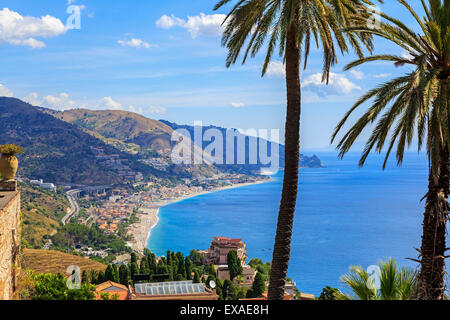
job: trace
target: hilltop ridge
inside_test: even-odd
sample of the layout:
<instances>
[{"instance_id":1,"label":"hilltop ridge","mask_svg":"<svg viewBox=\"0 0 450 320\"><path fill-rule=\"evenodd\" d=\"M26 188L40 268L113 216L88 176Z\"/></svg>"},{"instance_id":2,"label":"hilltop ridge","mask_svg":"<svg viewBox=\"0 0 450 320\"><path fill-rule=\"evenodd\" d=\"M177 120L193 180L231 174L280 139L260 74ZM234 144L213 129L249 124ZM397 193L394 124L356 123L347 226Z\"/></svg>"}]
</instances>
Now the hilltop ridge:
<instances>
[{"instance_id":1,"label":"hilltop ridge","mask_svg":"<svg viewBox=\"0 0 450 320\"><path fill-rule=\"evenodd\" d=\"M76 125L92 135L94 135L106 142L126 151L136 152L138 147L163 153L169 152L171 148L171 137L173 130L162 122L150 119L138 114L130 112L118 110L100 110L74 109L61 112L47 109L45 111L57 118L66 122Z\"/></svg>"},{"instance_id":2,"label":"hilltop ridge","mask_svg":"<svg viewBox=\"0 0 450 320\"><path fill-rule=\"evenodd\" d=\"M151 173L151 168L139 163L131 156L119 150L99 139L83 131L79 127L56 118L46 112L42 112L42 108L36 107L15 98L0 97L0 126L2 130L0 137L0 144L14 143L23 146L25 153L19 156L20 163L18 176L34 179L41 179L59 184L111 185L124 182L116 171L101 164L91 148L99 148L110 154L117 154L128 162L131 169L147 173Z\"/></svg>"}]
</instances>

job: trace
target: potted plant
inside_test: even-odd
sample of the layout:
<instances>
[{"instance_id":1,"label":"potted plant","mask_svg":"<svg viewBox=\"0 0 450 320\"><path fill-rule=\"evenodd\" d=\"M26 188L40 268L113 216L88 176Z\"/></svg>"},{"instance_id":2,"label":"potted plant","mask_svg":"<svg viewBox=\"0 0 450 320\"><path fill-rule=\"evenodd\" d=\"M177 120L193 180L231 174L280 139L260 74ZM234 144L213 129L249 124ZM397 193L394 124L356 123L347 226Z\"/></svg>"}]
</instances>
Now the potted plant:
<instances>
[{"instance_id":1,"label":"potted plant","mask_svg":"<svg viewBox=\"0 0 450 320\"><path fill-rule=\"evenodd\" d=\"M5 145L0 145L0 152L2 155L0 159L0 173L4 180L11 180L15 177L18 167L18 160L15 156L15 154L19 154L23 153L23 149L19 146L11 144Z\"/></svg>"}]
</instances>

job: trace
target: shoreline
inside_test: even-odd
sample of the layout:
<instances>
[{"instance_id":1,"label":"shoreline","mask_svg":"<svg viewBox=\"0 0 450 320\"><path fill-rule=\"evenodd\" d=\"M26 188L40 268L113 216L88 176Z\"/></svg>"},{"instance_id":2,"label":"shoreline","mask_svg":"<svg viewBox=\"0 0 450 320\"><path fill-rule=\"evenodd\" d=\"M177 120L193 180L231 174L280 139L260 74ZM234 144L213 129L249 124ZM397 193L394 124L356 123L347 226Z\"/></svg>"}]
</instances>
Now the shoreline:
<instances>
[{"instance_id":1,"label":"shoreline","mask_svg":"<svg viewBox=\"0 0 450 320\"><path fill-rule=\"evenodd\" d=\"M222 191L261 184L274 181L272 178L266 180L232 185L221 187L216 189L188 194L175 199L168 199L150 203L145 203L139 212L138 217L140 221L134 224L129 227L128 234L132 235L134 239L127 242L128 246L132 248L132 250L139 254L143 254L143 252L146 248L151 235L151 231L158 225L160 209L171 204L178 203L188 199L208 194L210 194Z\"/></svg>"}]
</instances>

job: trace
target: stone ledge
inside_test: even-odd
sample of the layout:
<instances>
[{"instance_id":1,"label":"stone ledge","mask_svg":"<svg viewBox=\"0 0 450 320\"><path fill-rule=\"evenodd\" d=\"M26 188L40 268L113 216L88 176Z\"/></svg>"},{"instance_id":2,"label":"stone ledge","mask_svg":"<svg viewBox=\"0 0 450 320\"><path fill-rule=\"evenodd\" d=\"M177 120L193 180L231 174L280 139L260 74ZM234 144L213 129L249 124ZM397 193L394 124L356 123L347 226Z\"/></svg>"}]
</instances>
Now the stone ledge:
<instances>
[{"instance_id":1,"label":"stone ledge","mask_svg":"<svg viewBox=\"0 0 450 320\"><path fill-rule=\"evenodd\" d=\"M17 181L15 180L3 180L1 181L0 182L0 192L3 191L17 191Z\"/></svg>"},{"instance_id":2,"label":"stone ledge","mask_svg":"<svg viewBox=\"0 0 450 320\"><path fill-rule=\"evenodd\" d=\"M3 192L5 191L0 191L0 213L1 215L19 194L19 191L11 191Z\"/></svg>"}]
</instances>

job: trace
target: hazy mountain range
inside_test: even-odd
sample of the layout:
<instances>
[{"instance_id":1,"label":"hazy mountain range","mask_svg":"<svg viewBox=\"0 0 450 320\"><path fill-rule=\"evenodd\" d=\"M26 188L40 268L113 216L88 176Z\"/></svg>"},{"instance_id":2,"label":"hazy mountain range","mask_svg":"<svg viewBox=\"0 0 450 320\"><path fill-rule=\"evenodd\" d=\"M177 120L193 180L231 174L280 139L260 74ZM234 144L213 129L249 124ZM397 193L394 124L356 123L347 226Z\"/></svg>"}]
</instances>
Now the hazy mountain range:
<instances>
[{"instance_id":1,"label":"hazy mountain range","mask_svg":"<svg viewBox=\"0 0 450 320\"><path fill-rule=\"evenodd\" d=\"M104 154L117 156L124 160L131 171L141 172L145 175L173 179L195 175L206 176L222 171L240 172L248 174L258 174L263 166L259 163L255 165L248 165L248 150L246 150L246 165L223 165L213 166L208 164L209 154L205 156L207 164L199 166L171 166L164 172L141 162L142 158L159 158L169 160L171 149L174 143L171 139L173 131L182 127L192 133L195 127L172 123L164 120L156 121L134 113L123 111L97 111L77 109L62 112L33 106L18 99L2 97L0 101L0 127L2 131L0 138L0 144L14 143L24 147L25 154L20 156L21 161L19 174L24 177L39 179L60 184L82 184L91 185L118 184L123 182L117 171L103 165L99 162L93 149L103 150ZM302 156L301 166L310 167L320 167L322 162L316 157ZM201 153L208 143L198 146L192 143L194 147L194 153ZM284 163L284 146L280 145L280 164ZM213 127L225 133L225 128ZM244 137L248 145L248 137Z\"/></svg>"},{"instance_id":2,"label":"hazy mountain range","mask_svg":"<svg viewBox=\"0 0 450 320\"><path fill-rule=\"evenodd\" d=\"M241 151L245 152L245 164L243 167L247 170L258 171L267 166L262 163L259 157L256 164L250 166L250 158L249 151L250 137L241 133L236 129L229 129L216 126L204 126L202 131L203 135L207 131L213 129L221 132L223 137L223 148L224 152L223 157L223 163L226 163L227 153L226 154L227 136L227 131L232 131L234 138L234 148L233 150L236 162L237 154ZM258 154L260 151L260 146L265 145L267 149L266 156L271 156L272 148L279 149L279 165L281 169L284 167L285 156L285 146L281 144L269 141L265 139L257 137L254 141L256 142ZM323 166L321 161L316 155L308 156L301 154L300 157L300 167L307 168L319 168ZM159 120L174 130L181 129L185 129L189 133L189 137L194 137L195 133L195 127L188 125L181 125L164 120ZM203 141L201 146L204 150L211 142L209 141ZM241 139L246 142L240 148L238 141ZM238 170L237 166L230 166L237 170ZM224 168L228 166L220 166ZM245 148L245 150L241 149Z\"/></svg>"}]
</instances>

